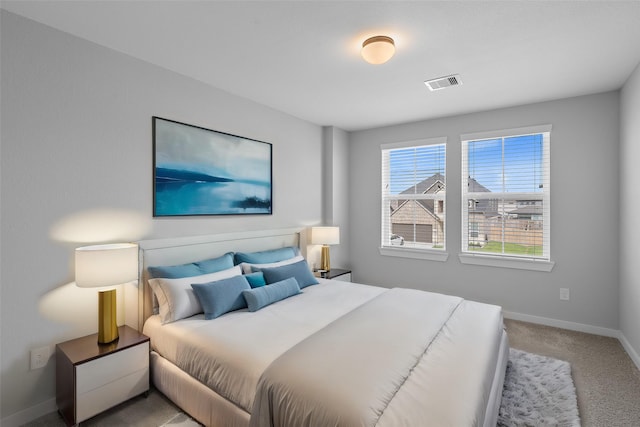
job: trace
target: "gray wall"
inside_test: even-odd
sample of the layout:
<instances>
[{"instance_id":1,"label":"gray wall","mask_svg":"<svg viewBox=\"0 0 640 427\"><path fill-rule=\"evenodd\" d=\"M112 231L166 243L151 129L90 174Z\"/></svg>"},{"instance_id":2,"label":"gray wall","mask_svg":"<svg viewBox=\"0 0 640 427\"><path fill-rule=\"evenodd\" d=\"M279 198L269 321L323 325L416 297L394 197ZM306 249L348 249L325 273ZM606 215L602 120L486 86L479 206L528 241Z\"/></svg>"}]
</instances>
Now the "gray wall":
<instances>
[{"instance_id":1,"label":"gray wall","mask_svg":"<svg viewBox=\"0 0 640 427\"><path fill-rule=\"evenodd\" d=\"M328 126L323 128L324 137L323 154L323 224L340 226L340 244L330 248L332 268L349 268L350 243L348 238L349 234L349 188L348 184L349 137L348 133L338 128Z\"/></svg>"},{"instance_id":2,"label":"gray wall","mask_svg":"<svg viewBox=\"0 0 640 427\"><path fill-rule=\"evenodd\" d=\"M621 139L620 162L620 181L621 203L620 226L621 243L620 256L620 328L624 336L633 348L638 359L640 353L640 269L638 269L638 245L640 241L640 222L638 221L640 209L640 193L638 184L640 180L640 168L638 164L640 157L640 63L623 88L621 95Z\"/></svg>"},{"instance_id":3,"label":"gray wall","mask_svg":"<svg viewBox=\"0 0 640 427\"><path fill-rule=\"evenodd\" d=\"M502 305L506 311L605 328L618 329L618 252L618 242L619 92L612 92L588 96L356 132L351 134L350 149L350 185L351 261L356 281L387 286L403 286L458 295L471 299ZM552 123L551 149L551 256L556 263L551 273L468 265L461 264L457 256L460 250L461 150L459 134ZM447 262L440 262L381 256L378 251L380 240L380 144L441 136L447 136L447 250L450 255ZM559 301L560 287L570 287L571 301Z\"/></svg>"},{"instance_id":4,"label":"gray wall","mask_svg":"<svg viewBox=\"0 0 640 427\"><path fill-rule=\"evenodd\" d=\"M29 371L29 350L63 341L96 331L95 295L66 285L73 281L73 248L100 235L105 240L124 240L296 226L321 223L322 217L320 194L322 187L322 128L157 67L3 11L1 25L1 88L2 92L1 213L1 419L43 402L50 404L55 395L54 362L44 369ZM163 219L152 219L152 149L151 118L155 115L273 143L274 214L269 216ZM140 222L136 228L117 222L121 219ZM100 215L106 208L119 214ZM52 314L55 305L65 313Z\"/></svg>"}]
</instances>

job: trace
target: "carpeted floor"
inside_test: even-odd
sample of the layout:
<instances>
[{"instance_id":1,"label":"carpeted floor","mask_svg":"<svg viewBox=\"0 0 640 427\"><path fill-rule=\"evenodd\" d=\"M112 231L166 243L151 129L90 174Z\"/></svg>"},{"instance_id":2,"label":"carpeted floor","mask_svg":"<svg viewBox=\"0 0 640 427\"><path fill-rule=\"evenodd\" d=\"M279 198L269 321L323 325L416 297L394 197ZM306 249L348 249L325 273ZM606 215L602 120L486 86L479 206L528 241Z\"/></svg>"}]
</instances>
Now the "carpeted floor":
<instances>
[{"instance_id":1,"label":"carpeted floor","mask_svg":"<svg viewBox=\"0 0 640 427\"><path fill-rule=\"evenodd\" d=\"M640 427L640 373L620 344L616 339L576 332L511 320L505 320L511 347L533 353L570 362L573 379L577 390L579 413L583 427ZM138 397L83 423L83 427L122 426L148 427L152 426L181 427L191 427L194 423L176 416L179 410L159 392L152 391L148 398ZM65 425L57 413L50 413L26 425L30 427L61 427Z\"/></svg>"},{"instance_id":2,"label":"carpeted floor","mask_svg":"<svg viewBox=\"0 0 640 427\"><path fill-rule=\"evenodd\" d=\"M640 372L617 339L512 320L505 320L511 347L529 352L567 361L571 364L573 380L577 391L579 413L583 427L640 427Z\"/></svg>"}]
</instances>

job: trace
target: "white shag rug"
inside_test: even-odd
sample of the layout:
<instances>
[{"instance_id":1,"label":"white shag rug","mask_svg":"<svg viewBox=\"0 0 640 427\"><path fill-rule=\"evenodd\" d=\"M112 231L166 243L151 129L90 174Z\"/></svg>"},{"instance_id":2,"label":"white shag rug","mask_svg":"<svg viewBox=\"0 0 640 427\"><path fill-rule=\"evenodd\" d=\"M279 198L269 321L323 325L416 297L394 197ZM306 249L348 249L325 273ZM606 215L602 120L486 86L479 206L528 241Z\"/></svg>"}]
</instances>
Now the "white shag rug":
<instances>
[{"instance_id":1,"label":"white shag rug","mask_svg":"<svg viewBox=\"0 0 640 427\"><path fill-rule=\"evenodd\" d=\"M501 405L499 412L498 427L512 427L535 426L580 427L580 423L575 388L571 375L571 368L568 362L559 360L514 349L510 349L510 354L506 372Z\"/></svg>"}]
</instances>

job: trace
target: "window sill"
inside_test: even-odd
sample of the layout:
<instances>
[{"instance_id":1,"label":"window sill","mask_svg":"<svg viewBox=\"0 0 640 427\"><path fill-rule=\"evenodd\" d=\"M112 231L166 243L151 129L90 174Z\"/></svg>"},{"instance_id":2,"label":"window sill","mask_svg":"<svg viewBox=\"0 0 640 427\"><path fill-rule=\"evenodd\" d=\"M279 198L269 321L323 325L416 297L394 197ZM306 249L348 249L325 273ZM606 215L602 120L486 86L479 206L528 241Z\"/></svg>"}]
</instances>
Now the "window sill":
<instances>
[{"instance_id":1,"label":"window sill","mask_svg":"<svg viewBox=\"0 0 640 427\"><path fill-rule=\"evenodd\" d=\"M550 272L553 268L556 262L550 261L503 257L487 255L467 254L459 254L460 263L465 264L496 267L519 269L537 271Z\"/></svg>"},{"instance_id":2,"label":"window sill","mask_svg":"<svg viewBox=\"0 0 640 427\"><path fill-rule=\"evenodd\" d=\"M390 256L408 258L419 259L442 262L446 262L448 258L449 254L443 251L433 250L418 249L394 247L381 247L379 250L380 254L384 256Z\"/></svg>"}]
</instances>

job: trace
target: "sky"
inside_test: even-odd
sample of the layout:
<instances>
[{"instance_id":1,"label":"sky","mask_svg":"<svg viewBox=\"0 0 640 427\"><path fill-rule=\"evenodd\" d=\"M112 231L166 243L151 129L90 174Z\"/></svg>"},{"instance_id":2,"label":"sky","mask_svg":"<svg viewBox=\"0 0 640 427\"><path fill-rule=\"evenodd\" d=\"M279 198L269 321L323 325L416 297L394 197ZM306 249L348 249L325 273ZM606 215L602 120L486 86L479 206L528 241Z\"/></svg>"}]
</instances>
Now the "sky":
<instances>
[{"instance_id":1,"label":"sky","mask_svg":"<svg viewBox=\"0 0 640 427\"><path fill-rule=\"evenodd\" d=\"M543 176L543 134L521 136L473 141L469 142L467 163L469 176L492 192L542 192ZM445 144L391 150L389 154L391 194L398 194L415 184L439 172L445 177L446 149Z\"/></svg>"},{"instance_id":2,"label":"sky","mask_svg":"<svg viewBox=\"0 0 640 427\"><path fill-rule=\"evenodd\" d=\"M400 149L390 151L389 155L390 169L390 184L391 194L398 194L415 184L438 173L445 176L446 149L445 144L433 145Z\"/></svg>"},{"instance_id":3,"label":"sky","mask_svg":"<svg viewBox=\"0 0 640 427\"><path fill-rule=\"evenodd\" d=\"M543 134L521 136L475 141L469 142L468 153L468 170L469 176L488 189L493 192L542 192L543 176Z\"/></svg>"}]
</instances>

